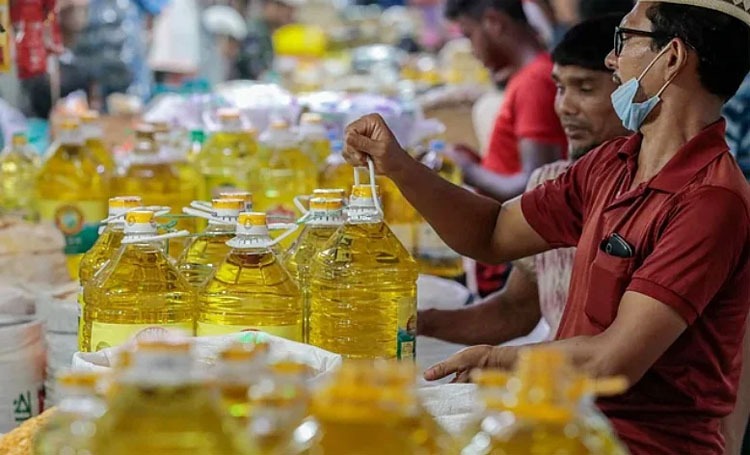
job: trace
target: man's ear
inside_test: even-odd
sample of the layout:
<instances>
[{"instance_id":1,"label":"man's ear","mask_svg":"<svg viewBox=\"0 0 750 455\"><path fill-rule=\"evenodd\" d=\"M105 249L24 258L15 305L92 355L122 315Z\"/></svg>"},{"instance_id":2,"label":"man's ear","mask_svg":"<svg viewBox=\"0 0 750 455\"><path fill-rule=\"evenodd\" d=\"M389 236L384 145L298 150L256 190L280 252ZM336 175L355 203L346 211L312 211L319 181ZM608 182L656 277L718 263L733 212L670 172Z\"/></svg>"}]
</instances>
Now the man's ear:
<instances>
[{"instance_id":1,"label":"man's ear","mask_svg":"<svg viewBox=\"0 0 750 455\"><path fill-rule=\"evenodd\" d=\"M483 14L481 22L486 31L490 33L494 37L498 37L502 35L507 28L509 19L505 14L492 8L487 8Z\"/></svg>"},{"instance_id":2,"label":"man's ear","mask_svg":"<svg viewBox=\"0 0 750 455\"><path fill-rule=\"evenodd\" d=\"M668 45L670 49L667 52L667 68L664 76L665 82L673 79L688 65L689 59L689 49L687 44L683 40L676 38L671 41Z\"/></svg>"}]
</instances>

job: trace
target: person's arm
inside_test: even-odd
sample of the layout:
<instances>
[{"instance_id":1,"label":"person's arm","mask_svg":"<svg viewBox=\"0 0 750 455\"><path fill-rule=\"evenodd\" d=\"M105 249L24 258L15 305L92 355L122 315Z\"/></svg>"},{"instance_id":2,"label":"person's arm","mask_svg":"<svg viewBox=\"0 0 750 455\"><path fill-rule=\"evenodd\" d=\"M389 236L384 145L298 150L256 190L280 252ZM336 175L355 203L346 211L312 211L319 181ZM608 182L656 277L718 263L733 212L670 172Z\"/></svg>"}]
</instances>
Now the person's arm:
<instances>
[{"instance_id":1,"label":"person's arm","mask_svg":"<svg viewBox=\"0 0 750 455\"><path fill-rule=\"evenodd\" d=\"M503 263L549 250L549 245L527 222L521 210L520 198L502 205L492 199L475 194L445 180L412 158L400 146L380 115L373 114L359 119L347 127L345 156L350 163L356 166L366 166L368 156L373 159L377 172L391 178L408 200L452 249L461 254L486 263Z\"/></svg>"},{"instance_id":2,"label":"person's arm","mask_svg":"<svg viewBox=\"0 0 750 455\"><path fill-rule=\"evenodd\" d=\"M431 337L458 344L473 345L485 344L490 345L497 345L528 334L534 329L541 317L537 283L522 268L514 267L504 289L489 296L480 303L456 310L430 310L420 311L418 317L418 334Z\"/></svg>"},{"instance_id":3,"label":"person's arm","mask_svg":"<svg viewBox=\"0 0 750 455\"><path fill-rule=\"evenodd\" d=\"M522 172L512 176L505 176L499 175L477 164L470 164L463 167L465 182L485 194L500 202L505 202L523 193L525 189L530 176L534 170L544 165L562 159L562 148L556 144L549 144L531 139L520 139L519 144L519 151L522 163Z\"/></svg>"},{"instance_id":4,"label":"person's arm","mask_svg":"<svg viewBox=\"0 0 750 455\"><path fill-rule=\"evenodd\" d=\"M742 369L736 402L734 410L731 414L723 419L722 424L722 432L726 442L725 455L739 455L741 451L750 413L750 331L746 328L742 358Z\"/></svg>"}]
</instances>

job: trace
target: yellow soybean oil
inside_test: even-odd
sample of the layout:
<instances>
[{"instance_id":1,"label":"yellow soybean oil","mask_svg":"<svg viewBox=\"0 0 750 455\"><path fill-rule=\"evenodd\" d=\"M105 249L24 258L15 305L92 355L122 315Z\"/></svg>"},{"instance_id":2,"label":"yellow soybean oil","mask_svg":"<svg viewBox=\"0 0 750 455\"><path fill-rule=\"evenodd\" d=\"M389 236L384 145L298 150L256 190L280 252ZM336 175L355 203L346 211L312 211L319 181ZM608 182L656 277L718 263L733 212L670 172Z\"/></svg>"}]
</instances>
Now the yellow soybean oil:
<instances>
[{"instance_id":1,"label":"yellow soybean oil","mask_svg":"<svg viewBox=\"0 0 750 455\"><path fill-rule=\"evenodd\" d=\"M414 251L416 229L418 213L402 194L394 182L386 176L376 176L376 182L381 189L382 197L382 204L384 213L385 221L402 244L410 253Z\"/></svg>"},{"instance_id":2,"label":"yellow soybean oil","mask_svg":"<svg viewBox=\"0 0 750 455\"><path fill-rule=\"evenodd\" d=\"M310 279L309 343L349 358L387 358L414 359L416 346L416 283L418 275L417 265L408 252L389 228L376 208L371 185L354 186L348 209L348 220L329 240L312 261Z\"/></svg>"},{"instance_id":3,"label":"yellow soybean oil","mask_svg":"<svg viewBox=\"0 0 750 455\"><path fill-rule=\"evenodd\" d=\"M257 152L257 144L254 131L244 128L239 110L226 108L218 111L219 123L219 130L211 134L194 159L197 168L204 178L205 192L200 196L204 199L218 198L221 192L249 190L253 168Z\"/></svg>"},{"instance_id":4,"label":"yellow soybean oil","mask_svg":"<svg viewBox=\"0 0 750 455\"><path fill-rule=\"evenodd\" d=\"M94 453L105 453L111 455L147 454L152 455L247 455L254 453L232 421L223 413L218 399L204 379L195 372L190 352L190 344L186 342L161 342L140 343L132 356L132 364L117 381L117 394L113 396L108 410L100 420L94 440Z\"/></svg>"},{"instance_id":5,"label":"yellow soybean oil","mask_svg":"<svg viewBox=\"0 0 750 455\"><path fill-rule=\"evenodd\" d=\"M40 167L38 154L29 147L27 137L21 133L16 133L9 144L0 156L0 214L13 216L30 220L36 220L37 216L35 208L34 191L35 180Z\"/></svg>"},{"instance_id":6,"label":"yellow soybean oil","mask_svg":"<svg viewBox=\"0 0 750 455\"><path fill-rule=\"evenodd\" d=\"M110 151L105 144L103 138L103 132L98 111L90 110L85 112L80 116L81 128L84 140L84 144L103 171L110 174L114 173L116 166L114 159Z\"/></svg>"},{"instance_id":7,"label":"yellow soybean oil","mask_svg":"<svg viewBox=\"0 0 750 455\"><path fill-rule=\"evenodd\" d=\"M189 283L197 288L201 288L230 251L229 246L225 243L235 237L235 229L239 215L244 209L245 201L241 199L214 199L212 203L212 211L208 216L208 225L206 229L190 240L177 262L177 267Z\"/></svg>"},{"instance_id":8,"label":"yellow soybean oil","mask_svg":"<svg viewBox=\"0 0 750 455\"><path fill-rule=\"evenodd\" d=\"M539 347L521 351L515 374L509 377L504 373L499 374L500 379L506 378L506 386L498 392L497 387L497 373L480 372L476 374L476 381L486 390L488 381L497 390L492 394L485 393L487 415L479 426L479 430L460 453L468 455L480 454L484 455L529 454L551 453L569 455L623 455L628 452L617 438L611 426L594 407L592 397L596 395L622 393L628 386L623 378L591 380L574 372L572 365L561 352L551 348Z\"/></svg>"},{"instance_id":9,"label":"yellow soybean oil","mask_svg":"<svg viewBox=\"0 0 750 455\"><path fill-rule=\"evenodd\" d=\"M353 174L354 170L352 166L347 162L343 156L344 147L343 142L339 140L331 141L331 152L324 162L321 170L319 174L319 185L324 188L343 188L347 189L347 193L354 184Z\"/></svg>"},{"instance_id":10,"label":"yellow soybean oil","mask_svg":"<svg viewBox=\"0 0 750 455\"><path fill-rule=\"evenodd\" d=\"M83 289L85 304L82 309L82 347L85 352L97 351L112 346L121 345L138 332L146 328L159 327L180 329L192 334L195 308L193 290L163 251L165 236L158 236L153 211L133 211L126 214L125 234L120 248L115 258L97 274L94 280L89 281Z\"/></svg>"},{"instance_id":11,"label":"yellow soybean oil","mask_svg":"<svg viewBox=\"0 0 750 455\"><path fill-rule=\"evenodd\" d=\"M77 282L81 258L94 244L98 236L99 222L106 217L109 188L109 180L107 175L99 172L97 163L84 146L78 122L73 119L65 119L61 123L57 140L51 145L48 156L37 177L35 186L40 219L44 222L53 223L65 235L66 244L65 248L68 270L72 279Z\"/></svg>"},{"instance_id":12,"label":"yellow soybean oil","mask_svg":"<svg viewBox=\"0 0 750 455\"><path fill-rule=\"evenodd\" d=\"M312 159L303 151L295 134L289 129L289 125L284 121L277 120L272 123L269 129L261 138L261 153L258 165L258 177L254 191L255 201L255 210L267 212L270 223L293 223L300 214L295 208L294 201L296 196L310 194L317 186L317 169Z\"/></svg>"},{"instance_id":13,"label":"yellow soybean oil","mask_svg":"<svg viewBox=\"0 0 750 455\"><path fill-rule=\"evenodd\" d=\"M322 117L318 114L314 113L303 113L300 119L299 133L302 141L303 149L314 162L319 170L324 166L327 157L331 154L331 144L328 133L323 123Z\"/></svg>"},{"instance_id":14,"label":"yellow soybean oil","mask_svg":"<svg viewBox=\"0 0 750 455\"><path fill-rule=\"evenodd\" d=\"M239 218L236 229L236 237L229 242L231 249L212 277L199 293L198 301L197 336L203 336L237 332L250 329L259 330L295 341L301 341L303 334L303 319L302 296L296 283L272 249L265 214L261 213L242 213Z\"/></svg>"},{"instance_id":15,"label":"yellow soybean oil","mask_svg":"<svg viewBox=\"0 0 750 455\"><path fill-rule=\"evenodd\" d=\"M246 427L250 416L252 408L248 393L251 387L259 382L269 374L268 365L269 344L264 342L248 343L235 342L231 344L220 353L216 366L218 384L222 407L227 411L225 412L244 428Z\"/></svg>"},{"instance_id":16,"label":"yellow soybean oil","mask_svg":"<svg viewBox=\"0 0 750 455\"><path fill-rule=\"evenodd\" d=\"M463 261L462 257L445 244L431 225L417 213L416 218L416 226L414 256L419 265L421 273L451 279L458 278L464 274ZM443 141L435 140L430 143L428 152L419 159L423 164L437 173L446 180L460 186L463 182L462 172L458 166L445 152L446 145Z\"/></svg>"},{"instance_id":17,"label":"yellow soybean oil","mask_svg":"<svg viewBox=\"0 0 750 455\"><path fill-rule=\"evenodd\" d=\"M287 253L284 262L291 275L295 278L303 294L304 310L304 326L305 340L308 340L309 326L310 286L310 267L313 259L331 237L344 223L343 199L327 199L318 197L310 200L310 210L305 219L305 226L298 238Z\"/></svg>"}]
</instances>

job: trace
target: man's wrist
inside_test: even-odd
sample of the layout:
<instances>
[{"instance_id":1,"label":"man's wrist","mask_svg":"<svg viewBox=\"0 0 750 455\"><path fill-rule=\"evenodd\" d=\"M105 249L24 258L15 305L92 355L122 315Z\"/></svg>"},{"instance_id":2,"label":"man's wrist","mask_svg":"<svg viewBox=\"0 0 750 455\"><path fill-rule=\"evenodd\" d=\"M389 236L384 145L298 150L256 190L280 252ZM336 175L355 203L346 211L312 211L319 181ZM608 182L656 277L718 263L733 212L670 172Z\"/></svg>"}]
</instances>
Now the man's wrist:
<instances>
[{"instance_id":1,"label":"man's wrist","mask_svg":"<svg viewBox=\"0 0 750 455\"><path fill-rule=\"evenodd\" d=\"M436 309L430 309L426 310L418 311L417 324L417 332L419 335L431 337L435 338L437 334L437 326L436 321L439 317L440 311Z\"/></svg>"}]
</instances>

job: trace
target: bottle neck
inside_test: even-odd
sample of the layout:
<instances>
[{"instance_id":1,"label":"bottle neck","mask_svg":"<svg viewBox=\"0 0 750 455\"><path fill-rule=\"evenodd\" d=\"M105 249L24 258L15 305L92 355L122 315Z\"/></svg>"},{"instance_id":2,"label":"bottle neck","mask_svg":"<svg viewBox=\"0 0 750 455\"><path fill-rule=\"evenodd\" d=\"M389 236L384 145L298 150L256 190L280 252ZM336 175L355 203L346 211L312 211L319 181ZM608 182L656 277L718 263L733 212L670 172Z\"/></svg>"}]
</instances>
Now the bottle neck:
<instances>
[{"instance_id":1,"label":"bottle neck","mask_svg":"<svg viewBox=\"0 0 750 455\"><path fill-rule=\"evenodd\" d=\"M347 224L374 224L383 222L383 216L379 213L375 207L367 206L350 206L348 210L348 215Z\"/></svg>"},{"instance_id":2,"label":"bottle neck","mask_svg":"<svg viewBox=\"0 0 750 455\"><path fill-rule=\"evenodd\" d=\"M338 211L323 211L319 212L315 211L311 211L308 219L304 224L315 227L327 227L329 226L334 227L343 225L346 220L342 209Z\"/></svg>"}]
</instances>

